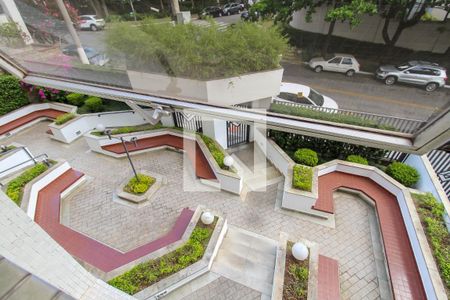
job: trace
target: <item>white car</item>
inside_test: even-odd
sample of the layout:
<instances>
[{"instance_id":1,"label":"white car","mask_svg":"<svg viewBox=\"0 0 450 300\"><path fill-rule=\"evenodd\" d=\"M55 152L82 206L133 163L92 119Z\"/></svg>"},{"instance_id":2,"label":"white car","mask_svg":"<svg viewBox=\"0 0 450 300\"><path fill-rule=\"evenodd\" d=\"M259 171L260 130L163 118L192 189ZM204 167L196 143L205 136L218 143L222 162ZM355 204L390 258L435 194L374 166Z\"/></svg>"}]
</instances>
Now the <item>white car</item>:
<instances>
[{"instance_id":1,"label":"white car","mask_svg":"<svg viewBox=\"0 0 450 300\"><path fill-rule=\"evenodd\" d=\"M352 76L356 73L360 71L360 65L357 61L354 56L347 54L335 54L329 59L325 59L322 57L314 58L310 60L309 65L314 71L318 73L322 71L322 70L327 71L337 72L344 73L348 76Z\"/></svg>"},{"instance_id":2,"label":"white car","mask_svg":"<svg viewBox=\"0 0 450 300\"><path fill-rule=\"evenodd\" d=\"M105 20L97 17L96 15L82 15L78 17L78 28L81 29L88 29L92 31L97 31L104 28L105 26Z\"/></svg>"},{"instance_id":3,"label":"white car","mask_svg":"<svg viewBox=\"0 0 450 300\"><path fill-rule=\"evenodd\" d=\"M280 95L273 97L274 100L286 102L292 102L309 105L324 107L329 108L338 109L338 104L332 99L326 96L322 95L313 89L307 86L299 84L282 82L280 89Z\"/></svg>"}]
</instances>

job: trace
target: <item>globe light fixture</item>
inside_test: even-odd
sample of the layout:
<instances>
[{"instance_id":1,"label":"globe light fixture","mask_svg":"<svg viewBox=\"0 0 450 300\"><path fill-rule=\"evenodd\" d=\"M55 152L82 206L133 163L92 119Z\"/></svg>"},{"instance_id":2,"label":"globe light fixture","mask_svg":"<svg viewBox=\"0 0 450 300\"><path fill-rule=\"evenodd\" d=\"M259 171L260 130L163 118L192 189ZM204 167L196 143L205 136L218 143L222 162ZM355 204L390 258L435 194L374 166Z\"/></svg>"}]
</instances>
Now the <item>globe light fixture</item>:
<instances>
[{"instance_id":1,"label":"globe light fixture","mask_svg":"<svg viewBox=\"0 0 450 300\"><path fill-rule=\"evenodd\" d=\"M201 220L203 224L208 225L212 224L214 220L214 215L212 213L208 212L204 212L201 216Z\"/></svg>"},{"instance_id":2,"label":"globe light fixture","mask_svg":"<svg viewBox=\"0 0 450 300\"><path fill-rule=\"evenodd\" d=\"M228 167L228 168L232 167L234 163L234 159L230 156L226 156L223 161L224 165Z\"/></svg>"},{"instance_id":3,"label":"globe light fixture","mask_svg":"<svg viewBox=\"0 0 450 300\"><path fill-rule=\"evenodd\" d=\"M103 132L104 132L106 128L105 127L103 124L97 124L95 128L96 128L96 130Z\"/></svg>"},{"instance_id":4,"label":"globe light fixture","mask_svg":"<svg viewBox=\"0 0 450 300\"><path fill-rule=\"evenodd\" d=\"M298 242L294 244L292 248L292 255L293 255L295 259L302 261L308 258L309 252L307 246L300 242Z\"/></svg>"}]
</instances>

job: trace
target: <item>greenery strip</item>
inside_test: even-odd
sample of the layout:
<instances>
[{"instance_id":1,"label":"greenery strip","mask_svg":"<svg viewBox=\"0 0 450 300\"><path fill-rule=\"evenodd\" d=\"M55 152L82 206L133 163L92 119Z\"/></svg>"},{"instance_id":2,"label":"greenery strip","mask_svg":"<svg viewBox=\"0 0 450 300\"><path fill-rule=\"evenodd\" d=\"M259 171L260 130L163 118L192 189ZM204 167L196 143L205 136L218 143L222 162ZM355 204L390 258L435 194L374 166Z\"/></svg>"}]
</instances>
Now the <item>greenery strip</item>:
<instances>
[{"instance_id":1,"label":"greenery strip","mask_svg":"<svg viewBox=\"0 0 450 300\"><path fill-rule=\"evenodd\" d=\"M134 267L130 270L108 281L109 284L131 295L132 295L169 276L191 265L200 260L203 256L213 232L217 221L217 218L213 224L206 226L199 221L193 231L188 241L181 247L159 258L142 263Z\"/></svg>"},{"instance_id":2,"label":"greenery strip","mask_svg":"<svg viewBox=\"0 0 450 300\"><path fill-rule=\"evenodd\" d=\"M43 173L48 169L48 166L42 163L38 163L33 167L25 171L20 175L8 183L6 191L7 196L19 206L20 206L25 185Z\"/></svg>"},{"instance_id":3,"label":"greenery strip","mask_svg":"<svg viewBox=\"0 0 450 300\"><path fill-rule=\"evenodd\" d=\"M295 165L293 169L293 180L292 184L294 188L309 192L312 190L313 174L312 168L310 167L305 166L301 165Z\"/></svg>"}]
</instances>

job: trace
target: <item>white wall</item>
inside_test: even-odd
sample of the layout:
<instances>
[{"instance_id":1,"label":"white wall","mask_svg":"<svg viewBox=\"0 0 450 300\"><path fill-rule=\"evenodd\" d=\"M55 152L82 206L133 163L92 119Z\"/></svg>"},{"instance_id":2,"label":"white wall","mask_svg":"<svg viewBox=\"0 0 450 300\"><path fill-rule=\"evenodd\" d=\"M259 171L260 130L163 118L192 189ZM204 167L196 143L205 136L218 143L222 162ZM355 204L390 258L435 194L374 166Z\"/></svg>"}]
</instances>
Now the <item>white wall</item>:
<instances>
[{"instance_id":1,"label":"white wall","mask_svg":"<svg viewBox=\"0 0 450 300\"><path fill-rule=\"evenodd\" d=\"M217 119L209 119L209 118L206 120L202 120L202 122L203 134L213 139L219 144L221 145L223 149L227 149L227 127L226 122L225 120Z\"/></svg>"},{"instance_id":2,"label":"white wall","mask_svg":"<svg viewBox=\"0 0 450 300\"><path fill-rule=\"evenodd\" d=\"M0 177L2 178L7 176L17 171L26 167L34 164L30 157L31 153L26 149L22 148L15 151L0 158ZM14 166L17 166L8 171L4 172L6 170ZM20 167L16 165L21 164Z\"/></svg>"},{"instance_id":3,"label":"white wall","mask_svg":"<svg viewBox=\"0 0 450 300\"><path fill-rule=\"evenodd\" d=\"M106 127L110 127L133 126L145 124L147 123L143 117L133 111L122 112L113 112L105 114L97 113L82 115L62 125L50 124L49 127L52 131L53 135L52 138L62 142L69 143L82 136L86 133L94 129L98 124L102 124ZM166 116L161 119L162 124L166 126L173 126L172 115Z\"/></svg>"},{"instance_id":4,"label":"white wall","mask_svg":"<svg viewBox=\"0 0 450 300\"><path fill-rule=\"evenodd\" d=\"M412 27L405 29L396 44L396 46L414 50L427 51L438 53L445 53L450 46L450 23L445 24L437 22L422 22ZM364 16L360 25L352 29L347 22L343 23L339 22L336 23L333 35L351 39L381 44L384 44L381 33L384 21L379 15L372 16ZM294 12L293 19L290 24L294 28L305 31L317 33L326 34L328 30L329 23L324 21L327 9L326 7L320 7L316 9L317 13L313 14L311 23L305 22L305 10ZM390 27L390 36L392 36L398 22L392 19ZM437 28L444 26L447 28L443 33L438 32Z\"/></svg>"},{"instance_id":5,"label":"white wall","mask_svg":"<svg viewBox=\"0 0 450 300\"><path fill-rule=\"evenodd\" d=\"M146 93L150 92L155 93L161 96L166 96L199 101L215 105L226 106L243 103L270 97L277 95L279 91L283 73L283 69L280 68L275 70L245 74L235 77L205 81L171 77L158 74L146 73L131 71L127 71L133 90Z\"/></svg>"}]
</instances>

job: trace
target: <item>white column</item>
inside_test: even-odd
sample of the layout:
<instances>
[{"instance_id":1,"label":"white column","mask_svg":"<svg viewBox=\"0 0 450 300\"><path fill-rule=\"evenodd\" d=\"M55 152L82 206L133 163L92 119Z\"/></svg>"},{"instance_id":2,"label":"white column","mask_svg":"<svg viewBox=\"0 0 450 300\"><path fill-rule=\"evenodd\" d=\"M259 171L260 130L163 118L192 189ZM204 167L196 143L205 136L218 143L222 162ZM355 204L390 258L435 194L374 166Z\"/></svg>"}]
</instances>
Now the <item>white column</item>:
<instances>
[{"instance_id":1,"label":"white column","mask_svg":"<svg viewBox=\"0 0 450 300\"><path fill-rule=\"evenodd\" d=\"M202 124L203 122L203 134L213 139L225 149L227 149L227 127L226 122L225 120L217 119L206 119L208 120L203 119Z\"/></svg>"},{"instance_id":2,"label":"white column","mask_svg":"<svg viewBox=\"0 0 450 300\"><path fill-rule=\"evenodd\" d=\"M24 33L24 42L28 45L33 43L33 40L30 33L27 28L19 11L14 1L12 0L0 0L1 6L2 4L3 9L10 19L19 26L20 30Z\"/></svg>"}]
</instances>

